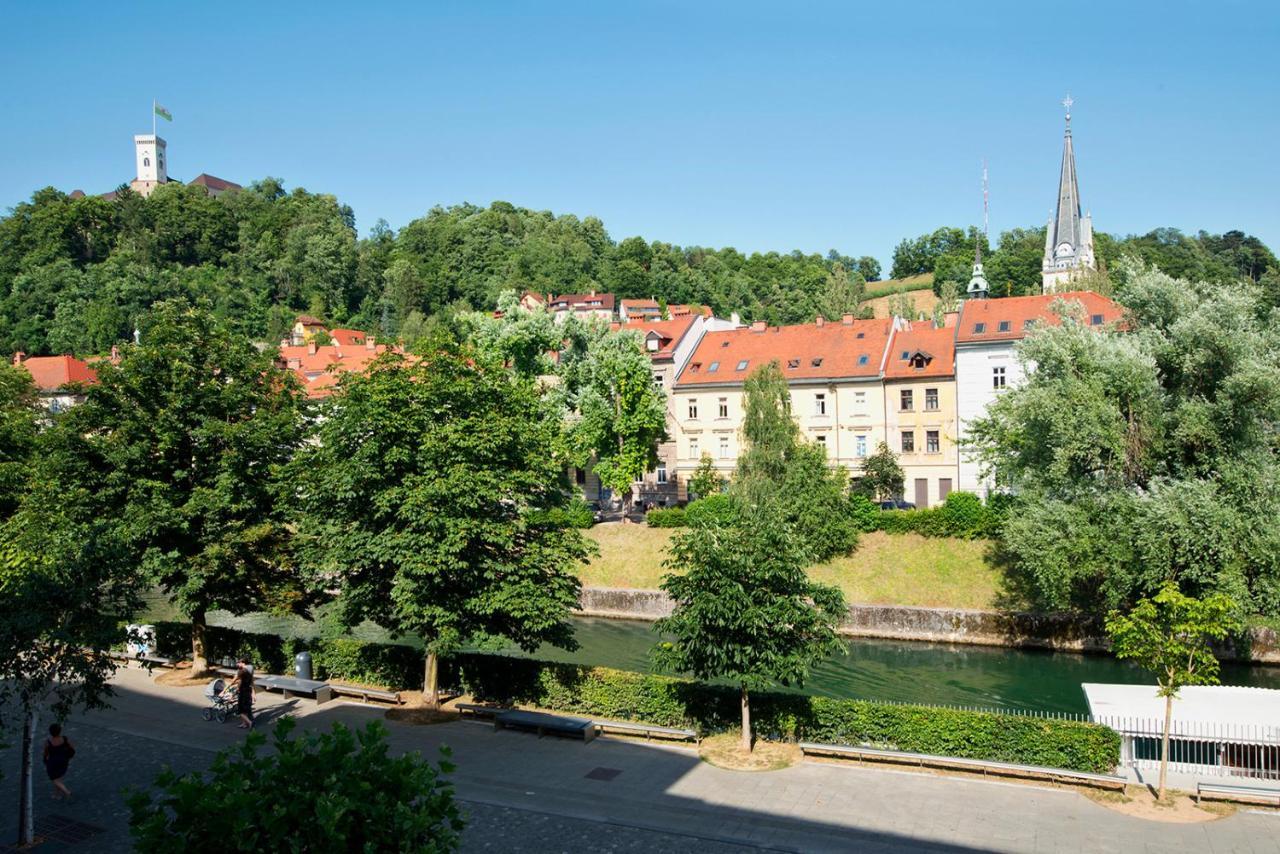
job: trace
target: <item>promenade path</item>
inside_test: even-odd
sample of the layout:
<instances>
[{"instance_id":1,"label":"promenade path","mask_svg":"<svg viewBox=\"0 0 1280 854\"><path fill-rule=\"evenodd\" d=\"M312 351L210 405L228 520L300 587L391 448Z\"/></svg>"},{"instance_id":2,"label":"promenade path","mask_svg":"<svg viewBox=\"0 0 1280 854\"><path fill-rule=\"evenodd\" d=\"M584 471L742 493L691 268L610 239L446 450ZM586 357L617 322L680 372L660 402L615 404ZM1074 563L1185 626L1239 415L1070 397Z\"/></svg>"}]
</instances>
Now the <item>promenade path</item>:
<instances>
[{"instance_id":1,"label":"promenade path","mask_svg":"<svg viewBox=\"0 0 1280 854\"><path fill-rule=\"evenodd\" d=\"M725 771L700 762L693 750L603 737L588 744L503 731L472 721L423 727L388 723L394 750L416 750L433 759L440 744L448 743L459 769L451 776L470 822L463 839L466 851L662 851L716 854L746 850L896 852L914 851L1103 852L1280 852L1280 814L1244 811L1222 820L1197 824L1156 823L1117 814L1073 791L809 761L782 771L749 774ZM207 766L214 751L238 743L244 734L231 722L221 725L200 720L201 689L157 687L146 673L133 667L118 674L113 709L76 716L67 727L79 750L68 780L77 797L70 805L50 800L41 774L37 805L44 815L67 816L103 829L84 843L42 846L40 851L128 851L127 811L118 793L124 785L148 783L163 763L183 771ZM298 714L302 726L327 728L337 720L353 726L382 716L382 710L336 701L322 706L259 692L260 721L286 713ZM0 845L14 839L14 786L5 784L0 802ZM0 751L6 781L17 771L16 749Z\"/></svg>"}]
</instances>

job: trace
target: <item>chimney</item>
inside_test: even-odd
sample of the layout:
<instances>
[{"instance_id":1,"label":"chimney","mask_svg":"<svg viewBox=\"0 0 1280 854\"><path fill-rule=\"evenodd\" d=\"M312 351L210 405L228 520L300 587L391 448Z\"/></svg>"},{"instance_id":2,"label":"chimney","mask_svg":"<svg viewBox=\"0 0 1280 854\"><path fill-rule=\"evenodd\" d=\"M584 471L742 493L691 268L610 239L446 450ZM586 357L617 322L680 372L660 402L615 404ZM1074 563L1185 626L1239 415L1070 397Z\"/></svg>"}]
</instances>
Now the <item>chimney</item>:
<instances>
[{"instance_id":1,"label":"chimney","mask_svg":"<svg viewBox=\"0 0 1280 854\"><path fill-rule=\"evenodd\" d=\"M15 366L21 365L26 355L24 351L16 351L13 356L12 364Z\"/></svg>"},{"instance_id":2,"label":"chimney","mask_svg":"<svg viewBox=\"0 0 1280 854\"><path fill-rule=\"evenodd\" d=\"M317 352L317 345L314 339L309 342L307 346L309 355L315 355Z\"/></svg>"},{"instance_id":3,"label":"chimney","mask_svg":"<svg viewBox=\"0 0 1280 854\"><path fill-rule=\"evenodd\" d=\"M376 341L374 336L370 335L365 338L365 346L367 350L372 351L376 349Z\"/></svg>"},{"instance_id":4,"label":"chimney","mask_svg":"<svg viewBox=\"0 0 1280 854\"><path fill-rule=\"evenodd\" d=\"M735 328L741 326L741 319L739 313L735 311L731 313L729 318L730 322Z\"/></svg>"},{"instance_id":5,"label":"chimney","mask_svg":"<svg viewBox=\"0 0 1280 854\"><path fill-rule=\"evenodd\" d=\"M767 327L767 323L764 321L753 321L750 328L754 332L761 332L765 331Z\"/></svg>"},{"instance_id":6,"label":"chimney","mask_svg":"<svg viewBox=\"0 0 1280 854\"><path fill-rule=\"evenodd\" d=\"M120 360L120 356L118 346L113 345L111 349L110 358L110 362L113 364L119 364Z\"/></svg>"},{"instance_id":7,"label":"chimney","mask_svg":"<svg viewBox=\"0 0 1280 854\"><path fill-rule=\"evenodd\" d=\"M854 315L851 313L846 313L842 315L841 321L843 325L848 326L853 325L854 319Z\"/></svg>"},{"instance_id":8,"label":"chimney","mask_svg":"<svg viewBox=\"0 0 1280 854\"><path fill-rule=\"evenodd\" d=\"M825 324L825 317L820 314L815 317L815 323L817 327L823 327Z\"/></svg>"}]
</instances>

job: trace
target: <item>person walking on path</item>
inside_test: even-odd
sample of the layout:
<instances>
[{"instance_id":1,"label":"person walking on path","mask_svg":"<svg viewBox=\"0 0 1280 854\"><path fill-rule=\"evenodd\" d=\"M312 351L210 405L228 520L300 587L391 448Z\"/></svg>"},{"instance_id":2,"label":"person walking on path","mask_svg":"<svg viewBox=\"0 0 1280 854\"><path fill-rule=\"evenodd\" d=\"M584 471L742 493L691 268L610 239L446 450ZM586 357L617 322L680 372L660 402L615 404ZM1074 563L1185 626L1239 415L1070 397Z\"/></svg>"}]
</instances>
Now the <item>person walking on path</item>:
<instances>
[{"instance_id":1,"label":"person walking on path","mask_svg":"<svg viewBox=\"0 0 1280 854\"><path fill-rule=\"evenodd\" d=\"M55 722L49 726L49 737L43 746L43 761L54 790L52 794L53 799L70 799L72 794L63 781L68 771L69 763L75 752L75 748L67 738L61 734L61 726Z\"/></svg>"},{"instance_id":2,"label":"person walking on path","mask_svg":"<svg viewBox=\"0 0 1280 854\"><path fill-rule=\"evenodd\" d=\"M236 688L237 692L237 710L242 722L239 728L252 729L253 725L254 677L252 668L243 657L237 661L237 673L229 687Z\"/></svg>"}]
</instances>

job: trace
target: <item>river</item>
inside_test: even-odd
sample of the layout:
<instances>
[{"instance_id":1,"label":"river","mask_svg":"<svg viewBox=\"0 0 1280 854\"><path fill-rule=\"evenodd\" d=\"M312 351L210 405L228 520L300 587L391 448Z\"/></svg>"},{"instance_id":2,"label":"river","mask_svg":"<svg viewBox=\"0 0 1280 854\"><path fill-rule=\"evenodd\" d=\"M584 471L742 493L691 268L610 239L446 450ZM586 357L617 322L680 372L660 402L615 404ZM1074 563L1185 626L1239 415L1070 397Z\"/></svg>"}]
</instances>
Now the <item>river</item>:
<instances>
[{"instance_id":1,"label":"river","mask_svg":"<svg viewBox=\"0 0 1280 854\"><path fill-rule=\"evenodd\" d=\"M822 696L993 708L1082 713L1087 711L1081 682L1155 683L1149 675L1110 656L962 645L849 638L843 651L816 667L802 690ZM657 638L648 622L591 618L573 619L580 648L573 653L547 646L533 654L543 659L640 671L650 670L648 653ZM322 616L317 622L260 614L236 617L216 612L210 616L211 623L250 631L305 637L347 634L366 640L384 642L391 640L383 629L368 623L348 632ZM1222 683L1280 689L1280 668L1223 662ZM148 617L153 620L175 618L171 611L157 601ZM402 643L418 644L412 639L400 639Z\"/></svg>"}]
</instances>

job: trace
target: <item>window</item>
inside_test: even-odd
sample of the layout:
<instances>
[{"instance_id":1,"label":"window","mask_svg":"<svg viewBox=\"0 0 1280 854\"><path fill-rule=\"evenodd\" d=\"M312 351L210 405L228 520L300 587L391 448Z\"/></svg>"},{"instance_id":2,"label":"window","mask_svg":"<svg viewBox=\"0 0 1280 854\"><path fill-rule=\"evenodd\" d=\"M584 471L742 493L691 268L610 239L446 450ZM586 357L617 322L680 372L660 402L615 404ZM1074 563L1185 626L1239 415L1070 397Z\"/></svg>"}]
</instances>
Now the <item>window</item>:
<instances>
[{"instance_id":1,"label":"window","mask_svg":"<svg viewBox=\"0 0 1280 854\"><path fill-rule=\"evenodd\" d=\"M718 398L718 417L723 419L728 417L728 399L724 397Z\"/></svg>"},{"instance_id":2,"label":"window","mask_svg":"<svg viewBox=\"0 0 1280 854\"><path fill-rule=\"evenodd\" d=\"M660 373L653 373L653 384L655 388L660 389L664 389L664 384L663 375Z\"/></svg>"},{"instance_id":3,"label":"window","mask_svg":"<svg viewBox=\"0 0 1280 854\"><path fill-rule=\"evenodd\" d=\"M708 373L715 372L718 370L720 363L719 361L712 361L708 367Z\"/></svg>"},{"instance_id":4,"label":"window","mask_svg":"<svg viewBox=\"0 0 1280 854\"><path fill-rule=\"evenodd\" d=\"M725 340L721 342L721 347L724 348L729 346L731 342L729 340Z\"/></svg>"},{"instance_id":5,"label":"window","mask_svg":"<svg viewBox=\"0 0 1280 854\"><path fill-rule=\"evenodd\" d=\"M903 453L913 453L915 449L914 446L914 431L904 431L901 435L901 449Z\"/></svg>"},{"instance_id":6,"label":"window","mask_svg":"<svg viewBox=\"0 0 1280 854\"><path fill-rule=\"evenodd\" d=\"M985 334L985 323L978 322L974 324L973 331L974 334Z\"/></svg>"},{"instance_id":7,"label":"window","mask_svg":"<svg viewBox=\"0 0 1280 854\"><path fill-rule=\"evenodd\" d=\"M149 167L150 165L150 159L145 157L143 163L144 167Z\"/></svg>"},{"instance_id":8,"label":"window","mask_svg":"<svg viewBox=\"0 0 1280 854\"><path fill-rule=\"evenodd\" d=\"M1102 325L1104 321L1104 316L1101 314L1094 314L1091 316L1090 323L1091 325L1096 326Z\"/></svg>"},{"instance_id":9,"label":"window","mask_svg":"<svg viewBox=\"0 0 1280 854\"><path fill-rule=\"evenodd\" d=\"M689 440L689 454L691 458L700 459L699 446L699 439L691 437Z\"/></svg>"},{"instance_id":10,"label":"window","mask_svg":"<svg viewBox=\"0 0 1280 854\"><path fill-rule=\"evenodd\" d=\"M825 416L827 413L826 402L826 395L823 393L816 393L814 397L814 414L820 416Z\"/></svg>"},{"instance_id":11,"label":"window","mask_svg":"<svg viewBox=\"0 0 1280 854\"><path fill-rule=\"evenodd\" d=\"M646 343L648 351L653 352L657 352L660 346L660 341L656 338L652 337L647 339Z\"/></svg>"},{"instance_id":12,"label":"window","mask_svg":"<svg viewBox=\"0 0 1280 854\"><path fill-rule=\"evenodd\" d=\"M855 436L855 455L860 458L865 458L867 455L867 436L860 434Z\"/></svg>"},{"instance_id":13,"label":"window","mask_svg":"<svg viewBox=\"0 0 1280 854\"><path fill-rule=\"evenodd\" d=\"M666 484L668 481L667 471L665 463L659 463L659 464L656 470L656 482L659 484Z\"/></svg>"},{"instance_id":14,"label":"window","mask_svg":"<svg viewBox=\"0 0 1280 854\"><path fill-rule=\"evenodd\" d=\"M901 359L904 361L908 360L910 357L910 351L902 351Z\"/></svg>"},{"instance_id":15,"label":"window","mask_svg":"<svg viewBox=\"0 0 1280 854\"><path fill-rule=\"evenodd\" d=\"M858 339L864 339L865 337L865 332L860 331L856 333L855 338Z\"/></svg>"},{"instance_id":16,"label":"window","mask_svg":"<svg viewBox=\"0 0 1280 854\"><path fill-rule=\"evenodd\" d=\"M786 366L790 369L797 369L800 365L800 359L789 359Z\"/></svg>"},{"instance_id":17,"label":"window","mask_svg":"<svg viewBox=\"0 0 1280 854\"><path fill-rule=\"evenodd\" d=\"M1001 320L998 325L998 331L1003 333L1011 331L1011 322L1007 320Z\"/></svg>"},{"instance_id":18,"label":"window","mask_svg":"<svg viewBox=\"0 0 1280 854\"><path fill-rule=\"evenodd\" d=\"M730 455L729 452L729 440L727 436L721 436L719 439L719 457L722 459L728 459Z\"/></svg>"},{"instance_id":19,"label":"window","mask_svg":"<svg viewBox=\"0 0 1280 854\"><path fill-rule=\"evenodd\" d=\"M857 391L854 395L854 403L855 411L860 412L865 412L866 404L866 391Z\"/></svg>"},{"instance_id":20,"label":"window","mask_svg":"<svg viewBox=\"0 0 1280 854\"><path fill-rule=\"evenodd\" d=\"M909 411L914 410L913 391L909 389L900 390L900 411Z\"/></svg>"},{"instance_id":21,"label":"window","mask_svg":"<svg viewBox=\"0 0 1280 854\"><path fill-rule=\"evenodd\" d=\"M586 481L586 471L582 469L575 469L575 480L578 485L585 485Z\"/></svg>"},{"instance_id":22,"label":"window","mask_svg":"<svg viewBox=\"0 0 1280 854\"><path fill-rule=\"evenodd\" d=\"M865 354L859 356L858 361L858 366L863 366L867 365L869 361L869 357Z\"/></svg>"},{"instance_id":23,"label":"window","mask_svg":"<svg viewBox=\"0 0 1280 854\"><path fill-rule=\"evenodd\" d=\"M737 371L742 371L746 369L749 363L749 361L745 359L738 362L736 368Z\"/></svg>"},{"instance_id":24,"label":"window","mask_svg":"<svg viewBox=\"0 0 1280 854\"><path fill-rule=\"evenodd\" d=\"M1003 366L998 366L993 368L993 389L1002 389L1006 387L1006 368Z\"/></svg>"},{"instance_id":25,"label":"window","mask_svg":"<svg viewBox=\"0 0 1280 854\"><path fill-rule=\"evenodd\" d=\"M701 366L701 362L695 362L690 364L690 373L696 373L700 370Z\"/></svg>"},{"instance_id":26,"label":"window","mask_svg":"<svg viewBox=\"0 0 1280 854\"><path fill-rule=\"evenodd\" d=\"M696 399L690 399L688 403L688 419L698 419L698 407Z\"/></svg>"},{"instance_id":27,"label":"window","mask_svg":"<svg viewBox=\"0 0 1280 854\"><path fill-rule=\"evenodd\" d=\"M824 456L827 454L827 436L824 434L819 434L814 437L818 447L822 449Z\"/></svg>"},{"instance_id":28,"label":"window","mask_svg":"<svg viewBox=\"0 0 1280 854\"><path fill-rule=\"evenodd\" d=\"M928 430L926 433L926 453L935 454L940 452L940 434L938 430Z\"/></svg>"},{"instance_id":29,"label":"window","mask_svg":"<svg viewBox=\"0 0 1280 854\"><path fill-rule=\"evenodd\" d=\"M939 408L939 397L937 388L926 388L925 393L925 411L937 411Z\"/></svg>"},{"instance_id":30,"label":"window","mask_svg":"<svg viewBox=\"0 0 1280 854\"><path fill-rule=\"evenodd\" d=\"M816 357L811 360L811 367L821 367L823 363L823 357Z\"/></svg>"}]
</instances>

